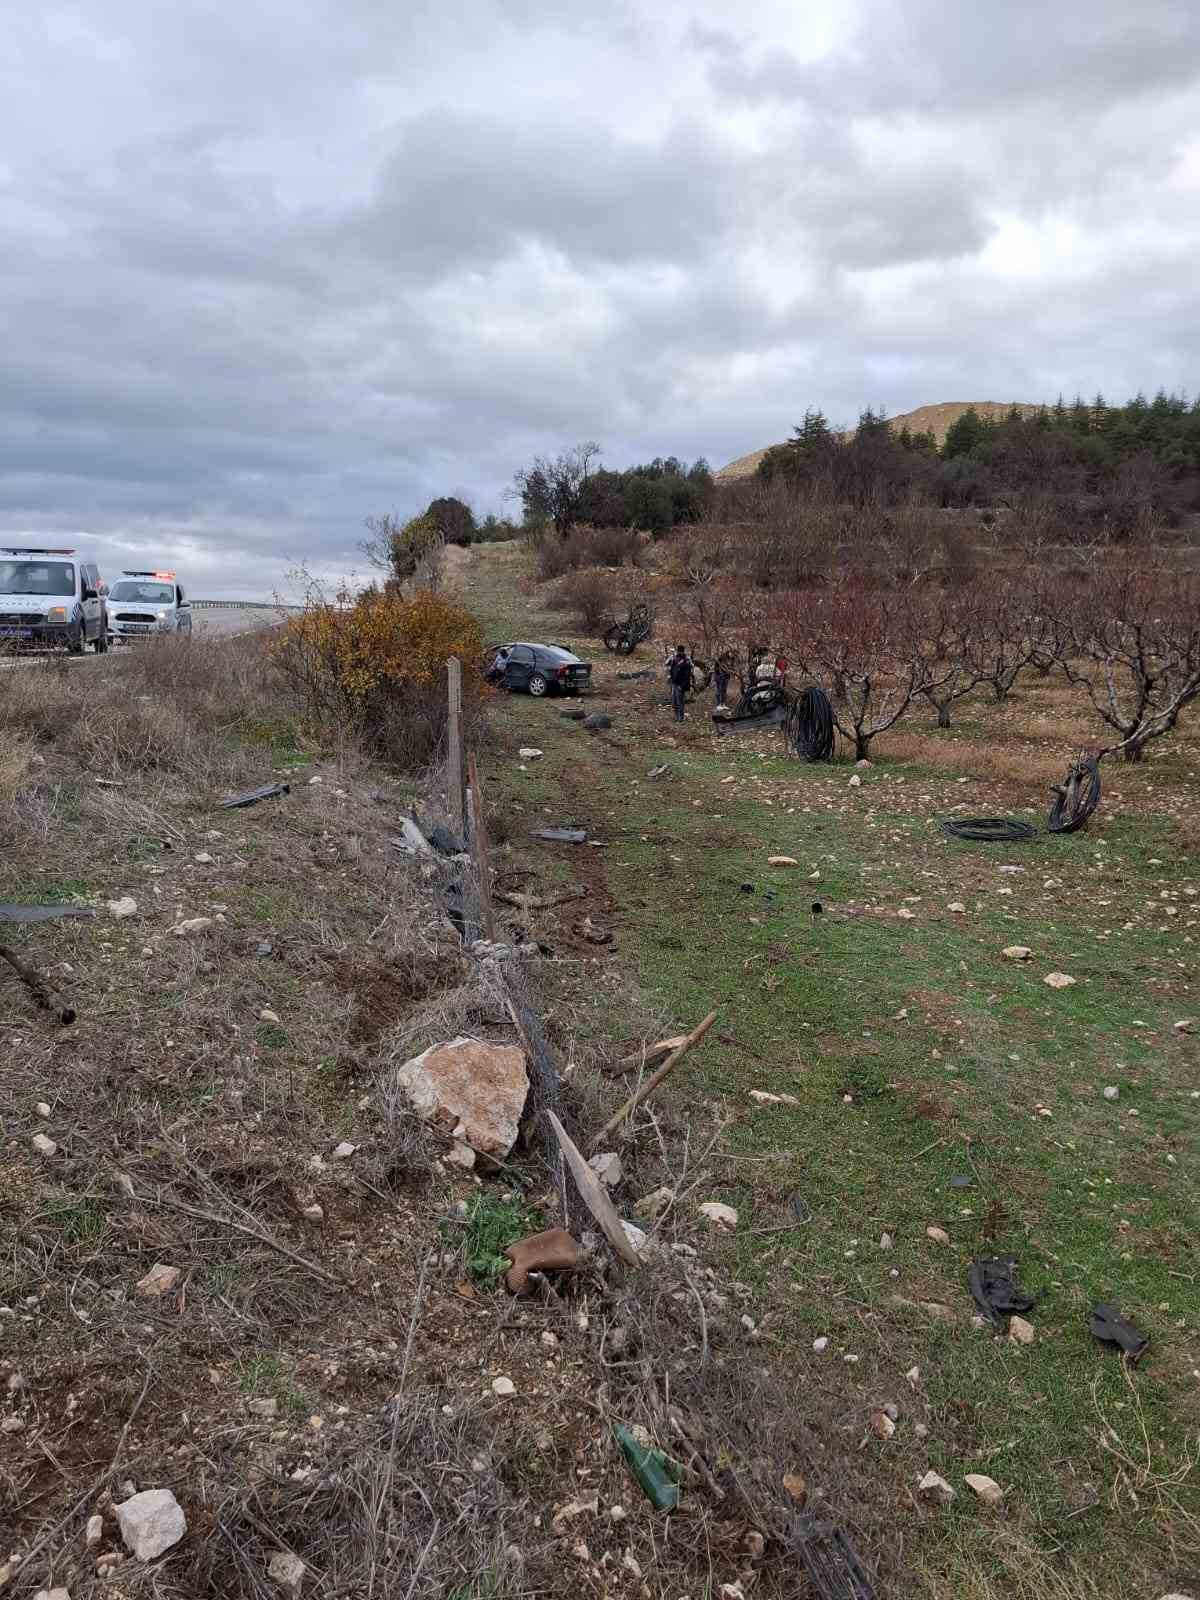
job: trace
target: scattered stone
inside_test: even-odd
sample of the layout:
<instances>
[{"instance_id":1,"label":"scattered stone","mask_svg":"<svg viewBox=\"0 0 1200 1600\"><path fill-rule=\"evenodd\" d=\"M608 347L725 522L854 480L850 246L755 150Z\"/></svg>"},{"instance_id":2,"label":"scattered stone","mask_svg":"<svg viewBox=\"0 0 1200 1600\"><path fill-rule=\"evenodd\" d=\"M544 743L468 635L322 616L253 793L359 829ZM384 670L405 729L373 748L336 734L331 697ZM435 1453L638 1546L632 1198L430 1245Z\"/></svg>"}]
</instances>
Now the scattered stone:
<instances>
[{"instance_id":1,"label":"scattered stone","mask_svg":"<svg viewBox=\"0 0 1200 1600\"><path fill-rule=\"evenodd\" d=\"M828 1337L822 1336L814 1340L812 1347L815 1353L823 1353L828 1347L830 1342Z\"/></svg>"},{"instance_id":2,"label":"scattered stone","mask_svg":"<svg viewBox=\"0 0 1200 1600\"><path fill-rule=\"evenodd\" d=\"M955 1497L955 1492L951 1485L935 1471L930 1470L921 1479L918 1485L918 1492L922 1499L928 1503L944 1506L951 1504Z\"/></svg>"},{"instance_id":3,"label":"scattered stone","mask_svg":"<svg viewBox=\"0 0 1200 1600\"><path fill-rule=\"evenodd\" d=\"M1115 1101L1119 1098L1119 1086L1111 1085L1103 1088L1103 1096L1106 1100Z\"/></svg>"},{"instance_id":4,"label":"scattered stone","mask_svg":"<svg viewBox=\"0 0 1200 1600\"><path fill-rule=\"evenodd\" d=\"M474 1150L467 1144L460 1140L454 1140L446 1158L449 1164L464 1170L472 1170L475 1165L476 1158Z\"/></svg>"},{"instance_id":5,"label":"scattered stone","mask_svg":"<svg viewBox=\"0 0 1200 1600\"><path fill-rule=\"evenodd\" d=\"M146 1562L153 1560L177 1543L187 1531L186 1518L173 1493L164 1489L142 1491L115 1506L122 1537L127 1547L137 1559Z\"/></svg>"},{"instance_id":6,"label":"scattered stone","mask_svg":"<svg viewBox=\"0 0 1200 1600\"><path fill-rule=\"evenodd\" d=\"M193 936L202 934L208 931L213 925L213 918L201 916L181 921L174 926L171 931L176 936Z\"/></svg>"},{"instance_id":7,"label":"scattered stone","mask_svg":"<svg viewBox=\"0 0 1200 1600\"><path fill-rule=\"evenodd\" d=\"M319 1204L314 1202L302 1208L302 1216L307 1220L313 1222L321 1222L324 1218L324 1212L323 1207Z\"/></svg>"},{"instance_id":8,"label":"scattered stone","mask_svg":"<svg viewBox=\"0 0 1200 1600\"><path fill-rule=\"evenodd\" d=\"M541 1344L543 1348L552 1351L558 1348L559 1341L557 1336L549 1330L545 1330L541 1335Z\"/></svg>"},{"instance_id":9,"label":"scattered stone","mask_svg":"<svg viewBox=\"0 0 1200 1600\"><path fill-rule=\"evenodd\" d=\"M799 864L798 860L790 856L782 855L769 856L767 865L778 866L797 867Z\"/></svg>"},{"instance_id":10,"label":"scattered stone","mask_svg":"<svg viewBox=\"0 0 1200 1600\"><path fill-rule=\"evenodd\" d=\"M967 909L966 905L960 901L953 901L948 904L947 909L950 913L957 914L965 914Z\"/></svg>"},{"instance_id":11,"label":"scattered stone","mask_svg":"<svg viewBox=\"0 0 1200 1600\"><path fill-rule=\"evenodd\" d=\"M951 1241L947 1232L939 1226L931 1225L926 1228L926 1236L932 1241L940 1245L949 1245Z\"/></svg>"},{"instance_id":12,"label":"scattered stone","mask_svg":"<svg viewBox=\"0 0 1200 1600\"><path fill-rule=\"evenodd\" d=\"M921 1301L920 1308L935 1321L951 1322L955 1320L954 1312L944 1303Z\"/></svg>"},{"instance_id":13,"label":"scattered stone","mask_svg":"<svg viewBox=\"0 0 1200 1600\"><path fill-rule=\"evenodd\" d=\"M280 1551L273 1554L268 1565L268 1576L286 1592L294 1597L300 1594L306 1572L306 1566L303 1560L291 1552Z\"/></svg>"},{"instance_id":14,"label":"scattered stone","mask_svg":"<svg viewBox=\"0 0 1200 1600\"><path fill-rule=\"evenodd\" d=\"M880 1250L886 1252L892 1250L894 1245L893 1236L889 1233L885 1232L880 1236L879 1246Z\"/></svg>"},{"instance_id":15,"label":"scattered stone","mask_svg":"<svg viewBox=\"0 0 1200 1600\"><path fill-rule=\"evenodd\" d=\"M885 1410L877 1410L871 1414L870 1423L871 1431L879 1438L885 1440L889 1439L895 1434L896 1426L894 1421Z\"/></svg>"},{"instance_id":16,"label":"scattered stone","mask_svg":"<svg viewBox=\"0 0 1200 1600\"><path fill-rule=\"evenodd\" d=\"M51 1589L41 1589L34 1595L34 1600L71 1600L70 1594L67 1588L63 1586L57 1586Z\"/></svg>"},{"instance_id":17,"label":"scattered stone","mask_svg":"<svg viewBox=\"0 0 1200 1600\"><path fill-rule=\"evenodd\" d=\"M452 1128L461 1123L465 1140L478 1152L500 1159L506 1157L516 1140L529 1085L522 1049L460 1037L431 1047L399 1068L395 1081L420 1117Z\"/></svg>"},{"instance_id":18,"label":"scattered stone","mask_svg":"<svg viewBox=\"0 0 1200 1600\"><path fill-rule=\"evenodd\" d=\"M58 1152L58 1145L54 1140L43 1134L39 1133L34 1135L31 1141L34 1149L39 1153L47 1157L53 1157Z\"/></svg>"},{"instance_id":19,"label":"scattered stone","mask_svg":"<svg viewBox=\"0 0 1200 1600\"><path fill-rule=\"evenodd\" d=\"M270 1420L276 1418L278 1413L278 1402L276 1398L265 1398L253 1399L248 1402L248 1409L250 1413L261 1418Z\"/></svg>"},{"instance_id":20,"label":"scattered stone","mask_svg":"<svg viewBox=\"0 0 1200 1600\"><path fill-rule=\"evenodd\" d=\"M43 1118L49 1118L51 1114L51 1106L46 1102L37 1102L35 1105L35 1110L38 1115Z\"/></svg>"},{"instance_id":21,"label":"scattered stone","mask_svg":"<svg viewBox=\"0 0 1200 1600\"><path fill-rule=\"evenodd\" d=\"M1180 1033L1192 1033L1196 1026L1195 1019L1186 1018L1176 1021L1173 1025L1173 1031Z\"/></svg>"},{"instance_id":22,"label":"scattered stone","mask_svg":"<svg viewBox=\"0 0 1200 1600\"><path fill-rule=\"evenodd\" d=\"M735 1208L719 1202L705 1202L700 1205L699 1210L713 1225L719 1228L733 1230L738 1224L738 1214Z\"/></svg>"},{"instance_id":23,"label":"scattered stone","mask_svg":"<svg viewBox=\"0 0 1200 1600\"><path fill-rule=\"evenodd\" d=\"M635 1202L633 1209L636 1215L654 1221L666 1208L674 1198L674 1190L667 1186L660 1186Z\"/></svg>"},{"instance_id":24,"label":"scattered stone","mask_svg":"<svg viewBox=\"0 0 1200 1600\"><path fill-rule=\"evenodd\" d=\"M208 851L202 851L194 855L193 860L196 864L207 865L214 863L214 858Z\"/></svg>"},{"instance_id":25,"label":"scattered stone","mask_svg":"<svg viewBox=\"0 0 1200 1600\"><path fill-rule=\"evenodd\" d=\"M914 920L917 914L907 907L903 907L897 910L896 915L899 919L906 920Z\"/></svg>"},{"instance_id":26,"label":"scattered stone","mask_svg":"<svg viewBox=\"0 0 1200 1600\"><path fill-rule=\"evenodd\" d=\"M1075 977L1059 972L1051 972L1044 977L1043 981L1046 985L1056 989L1062 989L1075 985L1077 981Z\"/></svg>"},{"instance_id":27,"label":"scattered stone","mask_svg":"<svg viewBox=\"0 0 1200 1600\"><path fill-rule=\"evenodd\" d=\"M103 1536L103 1517L99 1514L94 1514L88 1519L85 1530L85 1544L88 1549L94 1549L100 1542Z\"/></svg>"},{"instance_id":28,"label":"scattered stone","mask_svg":"<svg viewBox=\"0 0 1200 1600\"><path fill-rule=\"evenodd\" d=\"M615 1152L600 1152L591 1158L588 1164L601 1180L610 1188L617 1186L623 1179L623 1170L619 1155Z\"/></svg>"},{"instance_id":29,"label":"scattered stone","mask_svg":"<svg viewBox=\"0 0 1200 1600\"><path fill-rule=\"evenodd\" d=\"M1029 959L1032 955L1032 948L1022 945L1010 945L1002 950L1002 956L1008 960L1024 961Z\"/></svg>"},{"instance_id":30,"label":"scattered stone","mask_svg":"<svg viewBox=\"0 0 1200 1600\"><path fill-rule=\"evenodd\" d=\"M797 1106L801 1103L797 1097L787 1094L781 1094L755 1089L751 1089L748 1096L758 1104L777 1105L783 1104Z\"/></svg>"},{"instance_id":31,"label":"scattered stone","mask_svg":"<svg viewBox=\"0 0 1200 1600\"><path fill-rule=\"evenodd\" d=\"M1003 1503L1003 1491L993 1479L983 1474L971 1473L965 1475L964 1481L982 1503L990 1507L997 1507Z\"/></svg>"},{"instance_id":32,"label":"scattered stone","mask_svg":"<svg viewBox=\"0 0 1200 1600\"><path fill-rule=\"evenodd\" d=\"M123 920L136 914L138 908L136 900L130 896L125 896L106 902L106 909L112 917L118 920Z\"/></svg>"},{"instance_id":33,"label":"scattered stone","mask_svg":"<svg viewBox=\"0 0 1200 1600\"><path fill-rule=\"evenodd\" d=\"M797 1471L784 1473L782 1480L782 1485L785 1491L795 1504L803 1506L807 1499L808 1492L806 1479L803 1474Z\"/></svg>"},{"instance_id":34,"label":"scattered stone","mask_svg":"<svg viewBox=\"0 0 1200 1600\"><path fill-rule=\"evenodd\" d=\"M856 788L862 786L862 776L857 772L852 774L848 781L848 787Z\"/></svg>"},{"instance_id":35,"label":"scattered stone","mask_svg":"<svg viewBox=\"0 0 1200 1600\"><path fill-rule=\"evenodd\" d=\"M281 1020L280 1017L273 1009L267 1008L262 1008L259 1013L259 1020L265 1023L279 1025Z\"/></svg>"},{"instance_id":36,"label":"scattered stone","mask_svg":"<svg viewBox=\"0 0 1200 1600\"><path fill-rule=\"evenodd\" d=\"M648 1235L633 1223L622 1220L621 1227L629 1244L635 1253L640 1257L651 1253L651 1247Z\"/></svg>"},{"instance_id":37,"label":"scattered stone","mask_svg":"<svg viewBox=\"0 0 1200 1600\"><path fill-rule=\"evenodd\" d=\"M141 1296L147 1298L160 1298L173 1290L182 1276L181 1269L165 1264L156 1262L152 1267L136 1285L136 1292Z\"/></svg>"},{"instance_id":38,"label":"scattered stone","mask_svg":"<svg viewBox=\"0 0 1200 1600\"><path fill-rule=\"evenodd\" d=\"M493 1380L491 1387L494 1394L498 1397L511 1397L515 1395L516 1389L514 1382L506 1376L500 1376Z\"/></svg>"},{"instance_id":39,"label":"scattered stone","mask_svg":"<svg viewBox=\"0 0 1200 1600\"><path fill-rule=\"evenodd\" d=\"M542 750L532 747L521 747L518 752L519 759L528 761L537 760L543 758L544 753Z\"/></svg>"},{"instance_id":40,"label":"scattered stone","mask_svg":"<svg viewBox=\"0 0 1200 1600\"><path fill-rule=\"evenodd\" d=\"M920 1381L920 1367L915 1365L906 1372L905 1376L911 1387L916 1388Z\"/></svg>"},{"instance_id":41,"label":"scattered stone","mask_svg":"<svg viewBox=\"0 0 1200 1600\"><path fill-rule=\"evenodd\" d=\"M1019 1315L1013 1315L1010 1319L1008 1329L1008 1343L1028 1345L1035 1341L1035 1330L1032 1324Z\"/></svg>"},{"instance_id":42,"label":"scattered stone","mask_svg":"<svg viewBox=\"0 0 1200 1600\"><path fill-rule=\"evenodd\" d=\"M594 1492L590 1495L565 1503L555 1513L552 1520L552 1526L556 1527L581 1515L599 1515L599 1501L598 1492Z\"/></svg>"},{"instance_id":43,"label":"scattered stone","mask_svg":"<svg viewBox=\"0 0 1200 1600\"><path fill-rule=\"evenodd\" d=\"M357 1146L347 1141L341 1141L334 1149L331 1153L331 1159L336 1160L343 1160L348 1159L355 1154Z\"/></svg>"}]
</instances>

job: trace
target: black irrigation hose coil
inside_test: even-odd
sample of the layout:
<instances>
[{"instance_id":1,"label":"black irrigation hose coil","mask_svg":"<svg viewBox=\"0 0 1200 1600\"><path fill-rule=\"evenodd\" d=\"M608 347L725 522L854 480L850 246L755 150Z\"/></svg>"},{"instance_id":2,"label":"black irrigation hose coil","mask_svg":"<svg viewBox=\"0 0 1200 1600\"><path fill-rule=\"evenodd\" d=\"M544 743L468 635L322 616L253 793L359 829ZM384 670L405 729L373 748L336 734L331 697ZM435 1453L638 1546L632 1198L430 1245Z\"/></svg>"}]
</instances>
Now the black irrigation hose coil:
<instances>
[{"instance_id":1,"label":"black irrigation hose coil","mask_svg":"<svg viewBox=\"0 0 1200 1600\"><path fill-rule=\"evenodd\" d=\"M1036 837L1038 831L1035 826L1013 818L941 818L940 825L949 836L967 840L989 842L1023 842Z\"/></svg>"},{"instance_id":2,"label":"black irrigation hose coil","mask_svg":"<svg viewBox=\"0 0 1200 1600\"><path fill-rule=\"evenodd\" d=\"M799 693L789 708L785 734L788 743L794 747L798 756L806 762L819 762L832 760L834 748L834 723L832 706L829 697L819 685L811 685Z\"/></svg>"},{"instance_id":3,"label":"black irrigation hose coil","mask_svg":"<svg viewBox=\"0 0 1200 1600\"><path fill-rule=\"evenodd\" d=\"M1099 804L1101 796L1100 758L1080 756L1070 767L1062 784L1054 787L1055 798L1046 825L1046 831L1055 834L1071 833L1085 826ZM1038 835L1039 830L1031 824L1012 818L941 818L938 823L948 836L973 841L1015 843L1028 841Z\"/></svg>"},{"instance_id":4,"label":"black irrigation hose coil","mask_svg":"<svg viewBox=\"0 0 1200 1600\"><path fill-rule=\"evenodd\" d=\"M1055 787L1055 799L1052 805L1047 824L1050 833L1071 833L1084 826L1098 807L1101 796L1101 780L1098 757L1085 757L1076 761L1069 770L1063 784Z\"/></svg>"}]
</instances>

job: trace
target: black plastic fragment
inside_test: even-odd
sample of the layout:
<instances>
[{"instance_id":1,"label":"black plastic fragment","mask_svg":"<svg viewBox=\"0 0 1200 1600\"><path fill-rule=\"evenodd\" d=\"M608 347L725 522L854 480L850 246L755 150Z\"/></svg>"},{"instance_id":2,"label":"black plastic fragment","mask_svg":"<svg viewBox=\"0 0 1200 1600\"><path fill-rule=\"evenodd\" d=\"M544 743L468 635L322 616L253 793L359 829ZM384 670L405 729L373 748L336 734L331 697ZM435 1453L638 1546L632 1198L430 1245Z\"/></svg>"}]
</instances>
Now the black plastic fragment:
<instances>
[{"instance_id":1,"label":"black plastic fragment","mask_svg":"<svg viewBox=\"0 0 1200 1600\"><path fill-rule=\"evenodd\" d=\"M740 892L743 894L752 894L756 893L755 886L752 882L743 882L740 886Z\"/></svg>"},{"instance_id":2,"label":"black plastic fragment","mask_svg":"<svg viewBox=\"0 0 1200 1600\"><path fill-rule=\"evenodd\" d=\"M267 799L290 793L290 785L286 783L277 783L263 786L257 789L223 799L218 804L221 809L238 809L248 807Z\"/></svg>"},{"instance_id":3,"label":"black plastic fragment","mask_svg":"<svg viewBox=\"0 0 1200 1600\"><path fill-rule=\"evenodd\" d=\"M0 903L0 922L31 923L77 917L91 918L95 915L94 908L63 903L31 904Z\"/></svg>"},{"instance_id":4,"label":"black plastic fragment","mask_svg":"<svg viewBox=\"0 0 1200 1600\"><path fill-rule=\"evenodd\" d=\"M545 841L578 844L586 843L587 838L587 829L556 827L550 827L537 830L535 836Z\"/></svg>"},{"instance_id":5,"label":"black plastic fragment","mask_svg":"<svg viewBox=\"0 0 1200 1600\"><path fill-rule=\"evenodd\" d=\"M583 721L583 727L590 731L600 731L613 728L612 719L604 713L593 713L586 716Z\"/></svg>"},{"instance_id":6,"label":"black plastic fragment","mask_svg":"<svg viewBox=\"0 0 1200 1600\"><path fill-rule=\"evenodd\" d=\"M425 831L428 842L439 852L446 855L455 855L464 853L466 849L465 843L441 823L437 823Z\"/></svg>"},{"instance_id":7,"label":"black plastic fragment","mask_svg":"<svg viewBox=\"0 0 1200 1600\"><path fill-rule=\"evenodd\" d=\"M822 1600L877 1600L877 1592L870 1577L846 1535L839 1526L804 1513L792 1520L790 1543L799 1555L813 1591Z\"/></svg>"},{"instance_id":8,"label":"black plastic fragment","mask_svg":"<svg viewBox=\"0 0 1200 1600\"><path fill-rule=\"evenodd\" d=\"M1036 1297L1025 1292L1015 1280L1014 1274L1018 1263L1014 1256L979 1258L971 1264L968 1281L972 1296L982 1312L994 1324L999 1325L1005 1315L1026 1312L1034 1306Z\"/></svg>"},{"instance_id":9,"label":"black plastic fragment","mask_svg":"<svg viewBox=\"0 0 1200 1600\"><path fill-rule=\"evenodd\" d=\"M1119 1306L1113 1303L1097 1303L1089 1317L1089 1330L1092 1335L1103 1342L1117 1344L1131 1361L1137 1361L1148 1347L1149 1339L1127 1320L1121 1316Z\"/></svg>"}]
</instances>

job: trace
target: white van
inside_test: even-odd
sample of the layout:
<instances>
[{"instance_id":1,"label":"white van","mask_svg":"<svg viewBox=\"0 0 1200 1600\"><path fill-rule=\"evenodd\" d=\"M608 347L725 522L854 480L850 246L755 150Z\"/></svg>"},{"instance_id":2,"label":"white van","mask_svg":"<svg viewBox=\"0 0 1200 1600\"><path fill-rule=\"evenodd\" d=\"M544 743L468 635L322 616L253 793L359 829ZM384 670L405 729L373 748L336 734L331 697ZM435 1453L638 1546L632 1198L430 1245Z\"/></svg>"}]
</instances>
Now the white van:
<instances>
[{"instance_id":1,"label":"white van","mask_svg":"<svg viewBox=\"0 0 1200 1600\"><path fill-rule=\"evenodd\" d=\"M77 561L74 549L48 549L24 547L0 548L0 648L41 647L61 648L79 656L90 641L98 654L107 650L108 636L104 586L95 563Z\"/></svg>"},{"instance_id":2,"label":"white van","mask_svg":"<svg viewBox=\"0 0 1200 1600\"><path fill-rule=\"evenodd\" d=\"M170 633L191 635L193 614L173 571L125 571L112 585L108 595L108 630L112 642L125 642L148 635Z\"/></svg>"}]
</instances>

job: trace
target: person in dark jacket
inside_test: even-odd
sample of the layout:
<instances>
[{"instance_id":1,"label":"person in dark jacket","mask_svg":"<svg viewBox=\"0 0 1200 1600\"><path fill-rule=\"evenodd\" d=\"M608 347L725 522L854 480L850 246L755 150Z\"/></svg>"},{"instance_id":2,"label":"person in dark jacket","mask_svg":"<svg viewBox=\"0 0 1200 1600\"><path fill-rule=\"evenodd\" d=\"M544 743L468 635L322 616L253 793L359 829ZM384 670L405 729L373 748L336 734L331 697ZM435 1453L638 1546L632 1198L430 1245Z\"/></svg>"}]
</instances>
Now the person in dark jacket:
<instances>
[{"instance_id":1,"label":"person in dark jacket","mask_svg":"<svg viewBox=\"0 0 1200 1600\"><path fill-rule=\"evenodd\" d=\"M685 709L686 695L691 689L693 678L693 665L683 645L678 645L668 667L672 691L672 702L676 722L685 721Z\"/></svg>"},{"instance_id":2,"label":"person in dark jacket","mask_svg":"<svg viewBox=\"0 0 1200 1600\"><path fill-rule=\"evenodd\" d=\"M714 665L715 697L715 709L719 711L728 709L727 704L728 687L733 670L733 659L730 653L726 652L717 656Z\"/></svg>"}]
</instances>

